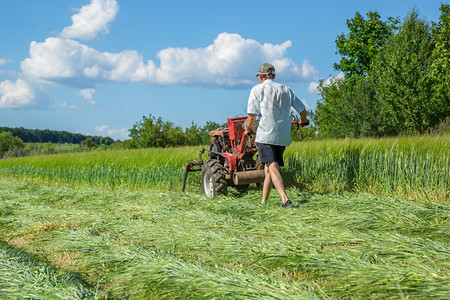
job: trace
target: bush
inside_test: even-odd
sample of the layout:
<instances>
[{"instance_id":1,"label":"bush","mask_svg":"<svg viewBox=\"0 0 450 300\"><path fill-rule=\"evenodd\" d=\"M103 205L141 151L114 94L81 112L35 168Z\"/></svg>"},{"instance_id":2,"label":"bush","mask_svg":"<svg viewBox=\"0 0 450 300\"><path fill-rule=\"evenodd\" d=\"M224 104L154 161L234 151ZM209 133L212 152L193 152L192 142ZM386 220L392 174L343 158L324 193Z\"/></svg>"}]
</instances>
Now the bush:
<instances>
[{"instance_id":1,"label":"bush","mask_svg":"<svg viewBox=\"0 0 450 300\"><path fill-rule=\"evenodd\" d=\"M1 133L0 134L0 156L2 157L8 152L15 149L23 149L24 147L23 141L19 138L18 137L14 137L11 132L3 132Z\"/></svg>"},{"instance_id":2,"label":"bush","mask_svg":"<svg viewBox=\"0 0 450 300\"><path fill-rule=\"evenodd\" d=\"M81 148L84 149L91 150L89 149L97 148L97 145L91 137L86 138L84 141L81 142Z\"/></svg>"},{"instance_id":3,"label":"bush","mask_svg":"<svg viewBox=\"0 0 450 300\"><path fill-rule=\"evenodd\" d=\"M48 142L44 143L42 147L43 147L43 153L46 154L51 154L55 153L55 147L51 142Z\"/></svg>"}]
</instances>

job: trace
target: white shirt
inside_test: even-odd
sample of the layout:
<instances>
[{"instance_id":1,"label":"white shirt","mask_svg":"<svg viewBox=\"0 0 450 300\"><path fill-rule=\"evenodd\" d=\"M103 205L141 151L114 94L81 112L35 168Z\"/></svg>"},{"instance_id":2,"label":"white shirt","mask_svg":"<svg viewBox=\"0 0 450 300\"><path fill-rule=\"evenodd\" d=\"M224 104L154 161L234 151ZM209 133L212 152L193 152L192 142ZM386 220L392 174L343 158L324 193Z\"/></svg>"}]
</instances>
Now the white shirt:
<instances>
[{"instance_id":1,"label":"white shirt","mask_svg":"<svg viewBox=\"0 0 450 300\"><path fill-rule=\"evenodd\" d=\"M284 146L291 144L291 120L292 122L291 111L292 107L299 113L305 109L305 104L299 99L298 99L290 88L282 84L276 82L271 79L266 79L264 82L253 87L250 93L248 102L247 111L248 114L254 114L260 117L259 125L257 131L255 141L261 143Z\"/></svg>"}]
</instances>

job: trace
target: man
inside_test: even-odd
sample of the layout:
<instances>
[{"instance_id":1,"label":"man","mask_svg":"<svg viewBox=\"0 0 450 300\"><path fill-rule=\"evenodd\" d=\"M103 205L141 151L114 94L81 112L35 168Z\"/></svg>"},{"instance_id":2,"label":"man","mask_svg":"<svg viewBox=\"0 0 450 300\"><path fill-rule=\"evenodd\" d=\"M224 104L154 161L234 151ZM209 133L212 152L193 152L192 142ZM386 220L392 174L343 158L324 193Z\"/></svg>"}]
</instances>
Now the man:
<instances>
[{"instance_id":1,"label":"man","mask_svg":"<svg viewBox=\"0 0 450 300\"><path fill-rule=\"evenodd\" d=\"M290 88L274 81L276 75L274 66L268 63L264 63L260 67L255 77L259 77L261 83L253 87L250 93L248 102L247 111L248 115L245 132L247 136L250 133L257 116L260 117L259 125L256 133L255 141L257 145L261 161L264 165L265 175L265 180L263 184L263 190L262 203L265 204L267 200L273 185L275 186L281 198L281 207L291 207L293 203L289 200L285 190L283 179L280 170L280 166L284 166L283 157L284 148L291 143L291 108L293 108L300 114L302 123L307 121L305 104L297 98Z\"/></svg>"}]
</instances>

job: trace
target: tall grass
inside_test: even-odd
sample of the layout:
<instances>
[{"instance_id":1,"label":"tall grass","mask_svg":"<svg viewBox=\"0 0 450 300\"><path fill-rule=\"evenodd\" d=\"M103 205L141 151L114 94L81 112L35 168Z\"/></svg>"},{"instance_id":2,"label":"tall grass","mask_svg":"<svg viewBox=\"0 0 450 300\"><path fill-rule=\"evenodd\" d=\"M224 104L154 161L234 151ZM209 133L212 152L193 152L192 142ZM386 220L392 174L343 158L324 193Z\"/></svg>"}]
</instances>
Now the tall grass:
<instances>
[{"instance_id":1,"label":"tall grass","mask_svg":"<svg viewBox=\"0 0 450 300\"><path fill-rule=\"evenodd\" d=\"M311 191L328 192L357 191L367 191L385 195L392 194L409 197L413 199L426 198L435 202L449 202L450 158L450 135L435 136L370 139L355 139L297 142L288 147L285 154L286 166L283 171L287 185ZM179 148L159 148L135 150L118 150L82 153L74 153L0 160L0 176L18 178L30 178L38 180L65 183L115 187L154 188L179 191L182 185L183 167L189 158L197 159L199 147L183 147ZM189 176L187 189L199 190L199 175L192 172Z\"/></svg>"},{"instance_id":2,"label":"tall grass","mask_svg":"<svg viewBox=\"0 0 450 300\"><path fill-rule=\"evenodd\" d=\"M412 198L424 197L437 202L448 202L449 198L450 163L450 135L438 136L410 137L373 139L354 139L317 141L305 143L297 143L287 149L286 153L287 161L287 170L291 184L311 190L327 192L334 191L368 191L385 194L395 194Z\"/></svg>"},{"instance_id":3,"label":"tall grass","mask_svg":"<svg viewBox=\"0 0 450 300\"><path fill-rule=\"evenodd\" d=\"M198 158L199 147L181 147L179 148L155 148L135 150L119 150L49 155L0 160L0 175L17 178L25 178L62 183L94 185L113 187L158 188L162 190L171 189L180 190L184 171L183 167L189 158Z\"/></svg>"}]
</instances>

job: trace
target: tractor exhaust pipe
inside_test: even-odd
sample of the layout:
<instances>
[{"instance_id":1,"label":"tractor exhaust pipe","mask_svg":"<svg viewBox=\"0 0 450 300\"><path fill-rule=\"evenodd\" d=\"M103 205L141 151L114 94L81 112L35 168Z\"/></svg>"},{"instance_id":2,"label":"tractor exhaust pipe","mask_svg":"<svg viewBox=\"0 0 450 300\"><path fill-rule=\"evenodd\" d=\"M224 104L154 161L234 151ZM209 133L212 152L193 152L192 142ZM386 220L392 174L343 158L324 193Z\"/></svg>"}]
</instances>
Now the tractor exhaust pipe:
<instances>
[{"instance_id":1,"label":"tractor exhaust pipe","mask_svg":"<svg viewBox=\"0 0 450 300\"><path fill-rule=\"evenodd\" d=\"M264 170L253 170L251 171L246 171L234 172L233 177L233 181L235 185L243 185L253 183L259 183L264 182L265 177L265 173Z\"/></svg>"}]
</instances>

